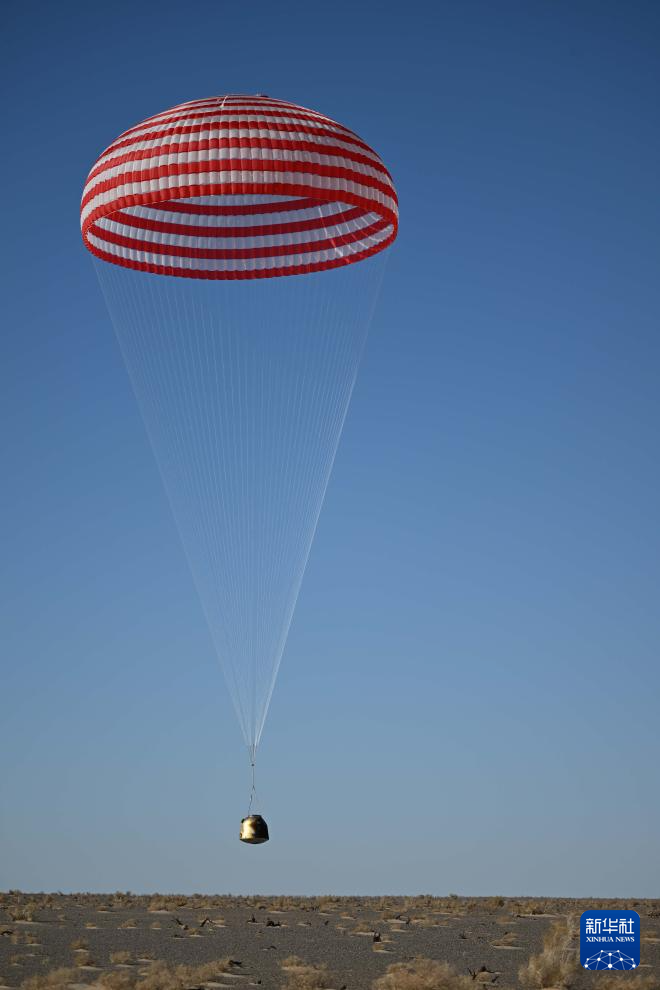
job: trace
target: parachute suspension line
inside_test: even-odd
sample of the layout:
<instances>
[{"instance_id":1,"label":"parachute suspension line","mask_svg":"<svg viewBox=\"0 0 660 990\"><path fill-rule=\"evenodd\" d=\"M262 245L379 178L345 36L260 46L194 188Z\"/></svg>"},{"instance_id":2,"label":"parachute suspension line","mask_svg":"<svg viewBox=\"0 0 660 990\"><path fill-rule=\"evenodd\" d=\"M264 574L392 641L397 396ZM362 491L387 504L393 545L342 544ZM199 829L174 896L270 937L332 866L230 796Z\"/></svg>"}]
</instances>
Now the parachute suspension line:
<instances>
[{"instance_id":1,"label":"parachute suspension line","mask_svg":"<svg viewBox=\"0 0 660 990\"><path fill-rule=\"evenodd\" d=\"M173 278L136 272L99 261L95 263L125 362L249 753L253 772L257 750L354 386L388 251L360 263L310 275L226 282Z\"/></svg>"},{"instance_id":2,"label":"parachute suspension line","mask_svg":"<svg viewBox=\"0 0 660 990\"><path fill-rule=\"evenodd\" d=\"M208 539L209 523L206 512L196 518L194 507L187 519L182 511L187 497L193 505L195 494L190 471L186 471L188 459L197 455L196 447L191 442L190 420L180 403L167 401L167 391L174 393L184 387L178 376L185 365L171 358L177 355L178 342L187 340L187 333L175 334L170 342L173 351L169 355L152 345L158 333L166 331L167 323L162 310L167 294L153 291L153 277L148 276L140 285L132 277L122 279L123 270L96 261L96 268L111 314L119 343L172 509L180 531L189 528L197 543L203 542L213 557L214 568L218 567L215 541ZM214 617L208 612L208 602L200 583L200 577L191 550L191 541L183 539L183 546L209 625L213 626ZM178 472L182 486L181 499L170 483L173 471ZM236 688L231 686L232 672L230 668L226 672L232 697L236 696ZM237 710L243 733L247 736L247 728ZM163 436L169 438L169 444L162 445ZM145 287L149 288L150 302L145 293Z\"/></svg>"},{"instance_id":3,"label":"parachute suspension line","mask_svg":"<svg viewBox=\"0 0 660 990\"><path fill-rule=\"evenodd\" d=\"M322 484L315 500L310 498L312 482L308 459L301 477L309 478L302 495L308 506L307 524L309 536L297 569L297 579L292 591L288 612L277 651L277 659L273 671L256 740L258 746L282 657L321 511L334 464L340 440L365 347L378 296L383 280L388 254L377 255L374 263L367 267L371 278L364 294L367 311L358 313L353 319L355 326L348 328L354 333L358 330L357 341L352 358L351 372L345 383L343 391L335 397L328 429L334 439L329 451L324 467ZM329 329L327 340L339 340L341 317L337 311L333 319L329 317L330 299L329 293L322 302L316 315L326 322ZM339 361L347 362L351 355L351 335L349 331L345 336L343 349L338 349L334 355L335 366ZM329 382L326 381L325 390L319 388L314 396L319 402L318 408L323 408L323 401L328 399Z\"/></svg>"}]
</instances>

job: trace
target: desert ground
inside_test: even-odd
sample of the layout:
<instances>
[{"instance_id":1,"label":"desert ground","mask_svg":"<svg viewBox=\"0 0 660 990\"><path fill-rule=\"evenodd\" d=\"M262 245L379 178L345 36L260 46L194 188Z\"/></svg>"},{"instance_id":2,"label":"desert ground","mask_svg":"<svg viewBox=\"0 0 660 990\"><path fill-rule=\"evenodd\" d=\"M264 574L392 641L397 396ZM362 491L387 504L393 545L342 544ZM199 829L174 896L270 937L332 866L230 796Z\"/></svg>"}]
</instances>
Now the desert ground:
<instances>
[{"instance_id":1,"label":"desert ground","mask_svg":"<svg viewBox=\"0 0 660 990\"><path fill-rule=\"evenodd\" d=\"M607 983L607 990L660 990L660 900L592 901L489 897L257 897L108 894L28 894L12 891L0 895L0 987L24 987L28 990L192 990L233 986L312 990L325 987L340 990L466 990L474 984L531 988L584 988ZM583 910L597 906L636 909L642 920L641 967L634 973L592 973L580 969L578 960L579 918Z\"/></svg>"}]
</instances>

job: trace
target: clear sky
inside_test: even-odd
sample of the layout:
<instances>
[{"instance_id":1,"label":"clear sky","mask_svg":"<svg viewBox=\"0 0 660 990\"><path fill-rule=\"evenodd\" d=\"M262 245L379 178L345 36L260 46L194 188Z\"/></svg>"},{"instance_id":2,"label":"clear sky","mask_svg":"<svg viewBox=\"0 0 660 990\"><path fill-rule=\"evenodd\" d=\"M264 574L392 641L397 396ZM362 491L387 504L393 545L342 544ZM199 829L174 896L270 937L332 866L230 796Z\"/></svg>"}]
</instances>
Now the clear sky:
<instances>
[{"instance_id":1,"label":"clear sky","mask_svg":"<svg viewBox=\"0 0 660 990\"><path fill-rule=\"evenodd\" d=\"M154 891L657 895L660 888L660 728L659 332L660 298L660 8L654 2L258 2L3 4L3 295L0 367L1 510L0 887ZM246 753L97 282L79 235L79 198L90 163L120 131L174 103L226 92L262 92L318 109L354 129L383 155L398 185L401 223L263 737L259 787L273 842L254 850L236 841L248 790Z\"/></svg>"}]
</instances>

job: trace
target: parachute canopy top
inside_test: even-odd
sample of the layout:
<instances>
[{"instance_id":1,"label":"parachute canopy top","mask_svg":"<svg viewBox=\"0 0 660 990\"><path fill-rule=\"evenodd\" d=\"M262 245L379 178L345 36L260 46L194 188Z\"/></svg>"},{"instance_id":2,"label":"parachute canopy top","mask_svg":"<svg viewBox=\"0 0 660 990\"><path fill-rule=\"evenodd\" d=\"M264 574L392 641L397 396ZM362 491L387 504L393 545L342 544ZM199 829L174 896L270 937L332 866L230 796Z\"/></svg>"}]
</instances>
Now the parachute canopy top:
<instances>
[{"instance_id":1,"label":"parachute canopy top","mask_svg":"<svg viewBox=\"0 0 660 990\"><path fill-rule=\"evenodd\" d=\"M392 179L378 155L353 132L318 112L264 96L227 95L189 102L153 116L120 135L98 159L86 180L81 207L82 236L88 251L110 263L155 274L204 279L246 279L310 273L358 262L386 248L396 238L398 222L397 198Z\"/></svg>"}]
</instances>

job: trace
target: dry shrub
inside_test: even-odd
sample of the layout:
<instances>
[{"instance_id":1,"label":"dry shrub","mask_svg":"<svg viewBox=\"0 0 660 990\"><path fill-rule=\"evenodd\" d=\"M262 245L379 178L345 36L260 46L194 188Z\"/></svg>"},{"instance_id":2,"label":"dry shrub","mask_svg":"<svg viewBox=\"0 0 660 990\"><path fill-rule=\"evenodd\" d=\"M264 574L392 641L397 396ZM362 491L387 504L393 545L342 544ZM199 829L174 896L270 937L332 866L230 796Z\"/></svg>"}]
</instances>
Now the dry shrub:
<instances>
[{"instance_id":1,"label":"dry shrub","mask_svg":"<svg viewBox=\"0 0 660 990\"><path fill-rule=\"evenodd\" d=\"M135 918L129 918L120 923L118 927L121 929L131 929L137 927L137 922Z\"/></svg>"},{"instance_id":2,"label":"dry shrub","mask_svg":"<svg viewBox=\"0 0 660 990\"><path fill-rule=\"evenodd\" d=\"M207 982L215 981L220 974L230 972L234 964L227 958L197 966L189 966L183 965L171 966L162 961L152 963L140 977L137 970L107 970L100 974L90 986L90 990L186 990L203 986ZM62 990L66 983L79 981L79 977L75 976L53 986L49 983L41 983L37 985L26 986L24 990ZM71 974L77 971L66 971Z\"/></svg>"},{"instance_id":3,"label":"dry shrub","mask_svg":"<svg viewBox=\"0 0 660 990\"><path fill-rule=\"evenodd\" d=\"M204 983L212 981L219 975L231 971L233 964L229 957L220 960L196 966L179 965L172 967L161 961L151 964L145 973L144 977L135 984L137 990L184 990L191 987L197 987Z\"/></svg>"},{"instance_id":4,"label":"dry shrub","mask_svg":"<svg viewBox=\"0 0 660 990\"><path fill-rule=\"evenodd\" d=\"M497 938L494 944L499 945L510 946L517 942L518 938L517 932L509 931L505 931L501 936Z\"/></svg>"},{"instance_id":5,"label":"dry shrub","mask_svg":"<svg viewBox=\"0 0 660 990\"><path fill-rule=\"evenodd\" d=\"M411 924L424 929L439 926L439 920L437 916L431 915L424 915L426 916L412 917L410 920Z\"/></svg>"},{"instance_id":6,"label":"dry shrub","mask_svg":"<svg viewBox=\"0 0 660 990\"><path fill-rule=\"evenodd\" d=\"M533 955L519 971L519 980L524 987L535 988L566 988L571 986L578 968L577 952L572 943L574 935L572 918L555 923L545 935L543 951L537 955Z\"/></svg>"},{"instance_id":7,"label":"dry shrub","mask_svg":"<svg viewBox=\"0 0 660 990\"><path fill-rule=\"evenodd\" d=\"M627 973L622 972L612 973L608 972L606 979L606 990L657 990L660 986L660 981L656 975L637 973L631 976Z\"/></svg>"},{"instance_id":8,"label":"dry shrub","mask_svg":"<svg viewBox=\"0 0 660 990\"><path fill-rule=\"evenodd\" d=\"M503 907L505 903L505 899L502 897L492 897L486 897L483 902L483 909L489 912L495 911Z\"/></svg>"},{"instance_id":9,"label":"dry shrub","mask_svg":"<svg viewBox=\"0 0 660 990\"><path fill-rule=\"evenodd\" d=\"M170 903L167 898L160 896L155 896L150 901L147 910L151 912L156 911L170 910Z\"/></svg>"},{"instance_id":10,"label":"dry shrub","mask_svg":"<svg viewBox=\"0 0 660 990\"><path fill-rule=\"evenodd\" d=\"M101 974L93 986L97 988L102 988L102 990L133 990L135 983L135 975L130 972L113 970L115 971L107 971Z\"/></svg>"},{"instance_id":11,"label":"dry shrub","mask_svg":"<svg viewBox=\"0 0 660 990\"><path fill-rule=\"evenodd\" d=\"M286 981L282 986L282 990L324 990L329 986L327 966L320 964L307 964L297 956L293 955L286 958L281 964L286 973Z\"/></svg>"},{"instance_id":12,"label":"dry shrub","mask_svg":"<svg viewBox=\"0 0 660 990\"><path fill-rule=\"evenodd\" d=\"M80 949L75 951L75 957L74 962L77 967L90 967L95 965L91 955L87 949Z\"/></svg>"},{"instance_id":13,"label":"dry shrub","mask_svg":"<svg viewBox=\"0 0 660 990\"><path fill-rule=\"evenodd\" d=\"M88 943L83 939L77 939L72 941L70 946L72 950L76 951L81 950L88 950Z\"/></svg>"},{"instance_id":14,"label":"dry shrub","mask_svg":"<svg viewBox=\"0 0 660 990\"><path fill-rule=\"evenodd\" d=\"M339 908L341 903L341 899L337 897L325 896L318 899L318 908L320 912L331 913Z\"/></svg>"},{"instance_id":15,"label":"dry shrub","mask_svg":"<svg viewBox=\"0 0 660 990\"><path fill-rule=\"evenodd\" d=\"M23 981L21 985L24 990L64 990L69 984L80 982L80 975L76 969L72 968L57 968L46 973L34 976Z\"/></svg>"},{"instance_id":16,"label":"dry shrub","mask_svg":"<svg viewBox=\"0 0 660 990\"><path fill-rule=\"evenodd\" d=\"M473 986L472 977L459 975L448 963L420 957L408 962L401 962L390 965L385 974L373 983L374 990L467 990Z\"/></svg>"},{"instance_id":17,"label":"dry shrub","mask_svg":"<svg viewBox=\"0 0 660 990\"><path fill-rule=\"evenodd\" d=\"M126 950L118 950L110 953L110 961L114 964L128 964L132 962L132 955L130 951Z\"/></svg>"},{"instance_id":18,"label":"dry shrub","mask_svg":"<svg viewBox=\"0 0 660 990\"><path fill-rule=\"evenodd\" d=\"M12 922L31 922L35 920L36 913L38 906L35 902L27 901L27 902L6 907L6 910Z\"/></svg>"},{"instance_id":19,"label":"dry shrub","mask_svg":"<svg viewBox=\"0 0 660 990\"><path fill-rule=\"evenodd\" d=\"M548 908L547 900L537 900L528 904L528 911L527 913L534 916L543 915L547 913L551 913Z\"/></svg>"}]
</instances>

